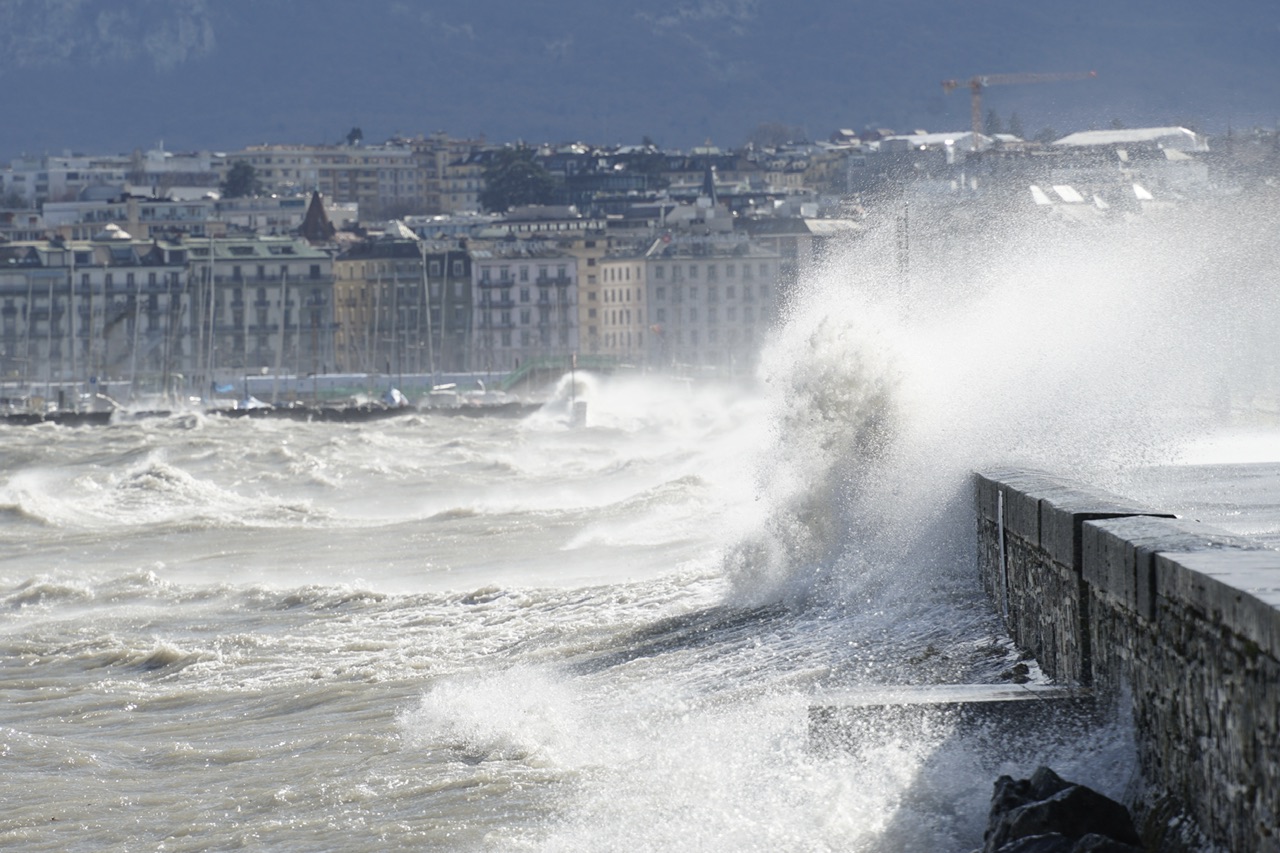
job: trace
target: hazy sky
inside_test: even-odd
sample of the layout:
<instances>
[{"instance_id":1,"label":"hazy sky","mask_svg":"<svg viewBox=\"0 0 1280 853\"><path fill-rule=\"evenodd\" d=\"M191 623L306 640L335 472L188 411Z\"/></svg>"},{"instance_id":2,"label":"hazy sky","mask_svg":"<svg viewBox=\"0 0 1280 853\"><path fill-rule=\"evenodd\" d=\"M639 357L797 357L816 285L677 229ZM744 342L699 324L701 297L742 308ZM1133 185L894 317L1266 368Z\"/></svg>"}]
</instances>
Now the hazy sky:
<instances>
[{"instance_id":1,"label":"hazy sky","mask_svg":"<svg viewBox=\"0 0 1280 853\"><path fill-rule=\"evenodd\" d=\"M1280 111L1280 4L1270 0L1056 0L635 0L627 4L575 0L0 0L0 158L68 149L104 153L152 146L227 149L264 141L332 143L359 125L368 140L440 130L496 140L638 142L644 134L674 147L710 140L731 147L765 121L794 125L821 139L838 127L949 130L968 126L968 93L943 94L941 80L999 73L1097 70L1098 78L1087 82L995 87L986 92L987 105L1006 118L1016 110L1028 135L1048 126L1063 132L1112 124L1191 124L1210 130L1274 123Z\"/></svg>"}]
</instances>

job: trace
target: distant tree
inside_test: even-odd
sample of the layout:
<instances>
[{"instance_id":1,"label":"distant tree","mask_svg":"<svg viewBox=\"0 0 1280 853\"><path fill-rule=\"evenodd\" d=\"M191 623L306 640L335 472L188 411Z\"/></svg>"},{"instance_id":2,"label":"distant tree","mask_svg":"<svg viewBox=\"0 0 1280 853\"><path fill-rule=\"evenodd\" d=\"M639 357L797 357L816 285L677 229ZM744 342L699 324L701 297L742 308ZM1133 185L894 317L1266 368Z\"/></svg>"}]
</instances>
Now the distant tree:
<instances>
[{"instance_id":1,"label":"distant tree","mask_svg":"<svg viewBox=\"0 0 1280 853\"><path fill-rule=\"evenodd\" d=\"M17 192L11 190L0 197L0 209L25 209L29 206L26 197Z\"/></svg>"},{"instance_id":2,"label":"distant tree","mask_svg":"<svg viewBox=\"0 0 1280 853\"><path fill-rule=\"evenodd\" d=\"M642 138L641 142L642 146L650 148L656 148L660 147L653 139L653 138L646 134Z\"/></svg>"},{"instance_id":3,"label":"distant tree","mask_svg":"<svg viewBox=\"0 0 1280 853\"><path fill-rule=\"evenodd\" d=\"M360 144L363 139L363 133L361 128L357 126L351 128L351 129L346 136L346 141L349 146L354 146Z\"/></svg>"},{"instance_id":4,"label":"distant tree","mask_svg":"<svg viewBox=\"0 0 1280 853\"><path fill-rule=\"evenodd\" d=\"M495 153L484 171L485 188L479 193L479 202L484 209L491 212L504 212L515 206L535 204L549 204L553 199L555 181L549 172L534 160L534 150L525 146L514 148L503 148Z\"/></svg>"},{"instance_id":5,"label":"distant tree","mask_svg":"<svg viewBox=\"0 0 1280 853\"><path fill-rule=\"evenodd\" d=\"M1024 138L1025 130L1021 118L1015 110L1010 116L1008 128L1009 133L1019 138Z\"/></svg>"},{"instance_id":6,"label":"distant tree","mask_svg":"<svg viewBox=\"0 0 1280 853\"><path fill-rule=\"evenodd\" d=\"M1057 140L1060 136L1056 130L1050 127L1045 127L1038 132L1035 137L1035 141L1044 144L1049 144Z\"/></svg>"},{"instance_id":7,"label":"distant tree","mask_svg":"<svg viewBox=\"0 0 1280 853\"><path fill-rule=\"evenodd\" d=\"M256 171L252 165L244 161L236 161L228 171L226 179L221 185L221 193L224 198L232 198L260 195L262 189L261 184L256 175Z\"/></svg>"},{"instance_id":8,"label":"distant tree","mask_svg":"<svg viewBox=\"0 0 1280 853\"><path fill-rule=\"evenodd\" d=\"M989 136L993 136L1004 132L1002 120L994 109L990 109L987 114L984 125L984 133Z\"/></svg>"},{"instance_id":9,"label":"distant tree","mask_svg":"<svg viewBox=\"0 0 1280 853\"><path fill-rule=\"evenodd\" d=\"M621 159L627 169L638 174L647 175L650 188L660 189L669 186L670 182L665 173L668 167L667 158L661 153L655 150L651 150L640 153L635 153Z\"/></svg>"},{"instance_id":10,"label":"distant tree","mask_svg":"<svg viewBox=\"0 0 1280 853\"><path fill-rule=\"evenodd\" d=\"M1125 129L1125 123L1121 119L1117 118L1113 118L1110 125L1111 129Z\"/></svg>"}]
</instances>

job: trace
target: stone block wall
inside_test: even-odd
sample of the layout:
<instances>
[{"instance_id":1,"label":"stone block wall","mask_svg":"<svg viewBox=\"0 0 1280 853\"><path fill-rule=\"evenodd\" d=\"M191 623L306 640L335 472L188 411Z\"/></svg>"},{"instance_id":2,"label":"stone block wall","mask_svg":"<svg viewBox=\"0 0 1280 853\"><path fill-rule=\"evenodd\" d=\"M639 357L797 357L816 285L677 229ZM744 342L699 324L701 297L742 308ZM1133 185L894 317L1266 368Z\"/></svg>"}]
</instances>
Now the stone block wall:
<instances>
[{"instance_id":1,"label":"stone block wall","mask_svg":"<svg viewBox=\"0 0 1280 853\"><path fill-rule=\"evenodd\" d=\"M1131 697L1139 749L1139 764L1152 806L1186 812L1211 841L1231 851L1280 851L1280 553L1243 537L1136 505L1130 501L1033 470L993 470L976 475L979 565L983 584L1004 616L1013 640L1036 656L1043 670L1057 681Z\"/></svg>"}]
</instances>

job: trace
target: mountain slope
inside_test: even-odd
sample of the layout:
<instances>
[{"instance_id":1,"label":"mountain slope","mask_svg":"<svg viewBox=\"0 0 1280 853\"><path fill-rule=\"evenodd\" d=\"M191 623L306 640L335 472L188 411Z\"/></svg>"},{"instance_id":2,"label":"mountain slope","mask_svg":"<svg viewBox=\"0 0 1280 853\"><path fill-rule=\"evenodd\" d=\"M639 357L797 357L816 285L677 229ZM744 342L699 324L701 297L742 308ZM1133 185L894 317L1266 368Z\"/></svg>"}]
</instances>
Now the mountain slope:
<instances>
[{"instance_id":1,"label":"mountain slope","mask_svg":"<svg viewBox=\"0 0 1280 853\"><path fill-rule=\"evenodd\" d=\"M1047 125L1065 131L1122 121L1128 125L1190 123L1207 129L1274 123L1280 103L1280 6L1239 0L1209 5L1189 0L1077 0L1073 2L886 0L637 0L624 6L588 0L374 0L59 0L0 0L0 102L7 118L0 133L0 156L63 150L117 151L140 146L231 148L262 141L332 142L358 124L371 142L395 133L486 134L490 139L637 141L646 134L667 145L686 146L709 138L722 145L738 145L761 122L781 122L823 137L836 127L961 128L968 124L968 93L942 94L941 79L1003 72L1097 70L1096 81L989 88L985 102L1005 117L1017 110L1029 134Z\"/></svg>"}]
</instances>

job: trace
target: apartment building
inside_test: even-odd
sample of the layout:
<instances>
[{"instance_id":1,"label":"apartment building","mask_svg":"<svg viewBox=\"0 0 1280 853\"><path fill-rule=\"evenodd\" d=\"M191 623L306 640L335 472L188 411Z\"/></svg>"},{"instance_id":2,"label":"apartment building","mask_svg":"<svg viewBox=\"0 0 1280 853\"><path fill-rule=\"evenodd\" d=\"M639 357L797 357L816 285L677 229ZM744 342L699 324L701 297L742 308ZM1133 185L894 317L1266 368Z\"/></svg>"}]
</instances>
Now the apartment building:
<instances>
[{"instance_id":1,"label":"apartment building","mask_svg":"<svg viewBox=\"0 0 1280 853\"><path fill-rule=\"evenodd\" d=\"M744 373L752 369L765 334L775 319L778 301L779 253L759 246L738 234L665 235L654 242L646 254L644 306L649 324L646 346L649 364L732 374Z\"/></svg>"},{"instance_id":2,"label":"apartment building","mask_svg":"<svg viewBox=\"0 0 1280 853\"><path fill-rule=\"evenodd\" d=\"M475 245L471 248L474 310L471 370L501 372L514 370L534 359L567 358L579 349L577 262L574 256L544 241L507 239Z\"/></svg>"},{"instance_id":3,"label":"apartment building","mask_svg":"<svg viewBox=\"0 0 1280 853\"><path fill-rule=\"evenodd\" d=\"M120 188L127 184L155 194L176 186L215 187L223 169L222 155L205 152L178 154L159 148L144 152L138 150L126 155L95 155L69 154L17 158L0 171L0 196L16 195L32 206L51 201L73 201L86 192L101 188Z\"/></svg>"},{"instance_id":4,"label":"apartment building","mask_svg":"<svg viewBox=\"0 0 1280 853\"><path fill-rule=\"evenodd\" d=\"M174 378L190 371L191 352L183 324L187 305L187 253L179 243L137 240L112 225L91 241L35 241L0 245L0 375L5 381L79 383L81 392L119 393L121 382L129 389L166 389Z\"/></svg>"},{"instance_id":5,"label":"apartment building","mask_svg":"<svg viewBox=\"0 0 1280 853\"><path fill-rule=\"evenodd\" d=\"M336 338L335 343L338 370L345 372L425 373L465 371L470 350L472 295L471 260L467 252L454 243L383 235L357 243L343 251L334 261Z\"/></svg>"},{"instance_id":6,"label":"apartment building","mask_svg":"<svg viewBox=\"0 0 1280 853\"><path fill-rule=\"evenodd\" d=\"M389 218L425 211L427 183L421 171L412 145L401 142L391 142L384 145L270 145L252 146L227 156L227 168L237 162L245 162L252 167L265 192L291 195L316 191L339 202L355 203L368 218Z\"/></svg>"},{"instance_id":7,"label":"apartment building","mask_svg":"<svg viewBox=\"0 0 1280 853\"><path fill-rule=\"evenodd\" d=\"M588 303L586 311L587 351L618 359L622 363L643 364L649 362L646 337L649 327L646 278L650 268L644 253L635 251L601 258L596 269L600 284L591 291L597 298Z\"/></svg>"},{"instance_id":8,"label":"apartment building","mask_svg":"<svg viewBox=\"0 0 1280 853\"><path fill-rule=\"evenodd\" d=\"M242 238L193 238L182 241L187 253L191 306L187 331L196 348L193 369L199 374L217 380L233 380L245 372L309 374L327 372L335 366L333 295L334 280L332 256L299 238L254 236Z\"/></svg>"}]
</instances>

